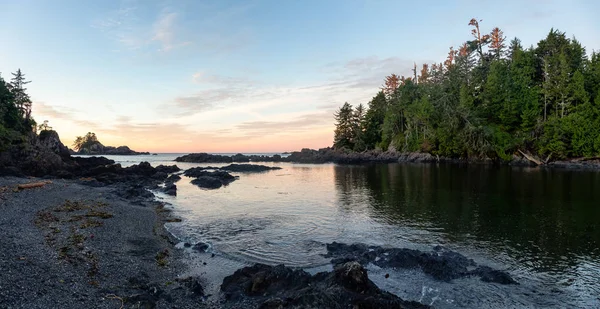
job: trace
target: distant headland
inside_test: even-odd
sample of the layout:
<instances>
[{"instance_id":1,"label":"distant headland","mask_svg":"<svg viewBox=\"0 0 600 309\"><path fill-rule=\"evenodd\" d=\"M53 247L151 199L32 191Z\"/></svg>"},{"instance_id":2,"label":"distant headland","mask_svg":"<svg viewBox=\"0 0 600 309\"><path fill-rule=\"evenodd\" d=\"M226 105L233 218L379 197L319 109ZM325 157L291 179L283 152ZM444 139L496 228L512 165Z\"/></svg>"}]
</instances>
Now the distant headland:
<instances>
[{"instance_id":1,"label":"distant headland","mask_svg":"<svg viewBox=\"0 0 600 309\"><path fill-rule=\"evenodd\" d=\"M148 152L139 152L132 150L127 146L120 146L116 147L112 146L106 146L101 143L98 139L95 133L89 132L84 136L78 136L75 141L73 145L76 150L69 149L70 153L75 155L79 154L80 155L146 155L151 154Z\"/></svg>"}]
</instances>

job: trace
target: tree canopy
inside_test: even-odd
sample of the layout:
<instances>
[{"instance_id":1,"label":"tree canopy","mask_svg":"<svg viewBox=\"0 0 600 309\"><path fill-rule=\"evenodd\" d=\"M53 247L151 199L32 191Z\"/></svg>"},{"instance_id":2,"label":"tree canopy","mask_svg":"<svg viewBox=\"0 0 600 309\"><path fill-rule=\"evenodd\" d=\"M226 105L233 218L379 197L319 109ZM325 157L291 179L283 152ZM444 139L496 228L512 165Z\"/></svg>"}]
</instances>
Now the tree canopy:
<instances>
[{"instance_id":1,"label":"tree canopy","mask_svg":"<svg viewBox=\"0 0 600 309\"><path fill-rule=\"evenodd\" d=\"M31 81L25 81L25 77L19 68L16 73L12 73L13 77L10 82L5 81L0 73L0 150L4 150L9 145L23 142L29 133L34 132L36 128L36 124L31 115L31 111L32 103L26 91L25 85Z\"/></svg>"},{"instance_id":2,"label":"tree canopy","mask_svg":"<svg viewBox=\"0 0 600 309\"><path fill-rule=\"evenodd\" d=\"M76 139L73 144L74 149L78 151L82 149L88 148L93 145L99 143L98 138L97 138L95 133L89 132L84 136L77 136Z\"/></svg>"},{"instance_id":3,"label":"tree canopy","mask_svg":"<svg viewBox=\"0 0 600 309\"><path fill-rule=\"evenodd\" d=\"M448 157L501 159L508 160L520 151L529 152L540 156L558 158L600 156L600 54L594 51L588 56L584 47L574 38L568 38L565 33L553 29L535 46L524 48L518 38L508 40L498 26L485 33L482 20L472 19L468 24L471 28L471 40L465 42L457 49L450 47L447 58L441 63L423 64L418 75L416 63L411 78L392 74L385 77L382 89L368 104L368 108L360 118L351 116L352 107L347 102L336 114L336 126L334 147L356 150L393 148L400 151L421 151Z\"/></svg>"}]
</instances>

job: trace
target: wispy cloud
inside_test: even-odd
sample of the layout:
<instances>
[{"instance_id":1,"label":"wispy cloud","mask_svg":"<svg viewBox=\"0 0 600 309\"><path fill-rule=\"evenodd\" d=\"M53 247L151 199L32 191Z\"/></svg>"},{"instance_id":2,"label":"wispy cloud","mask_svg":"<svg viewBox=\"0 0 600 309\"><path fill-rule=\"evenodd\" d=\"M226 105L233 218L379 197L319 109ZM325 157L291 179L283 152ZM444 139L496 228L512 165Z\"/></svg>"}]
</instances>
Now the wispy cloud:
<instances>
[{"instance_id":1,"label":"wispy cloud","mask_svg":"<svg viewBox=\"0 0 600 309\"><path fill-rule=\"evenodd\" d=\"M308 114L286 121L254 121L244 122L237 125L236 129L246 134L255 135L253 134L263 135L297 132L303 132L319 126L330 126L333 122L333 113L327 112L317 112Z\"/></svg>"},{"instance_id":2,"label":"wispy cloud","mask_svg":"<svg viewBox=\"0 0 600 309\"><path fill-rule=\"evenodd\" d=\"M34 115L39 115L53 119L63 119L67 120L72 118L74 110L66 107L57 108L51 105L49 105L42 101L37 101L32 104L33 108Z\"/></svg>"},{"instance_id":3,"label":"wispy cloud","mask_svg":"<svg viewBox=\"0 0 600 309\"><path fill-rule=\"evenodd\" d=\"M256 81L250 80L249 78L241 77L232 77L215 74L210 74L206 72L198 72L192 75L192 80L196 83L202 85L206 85L208 84L222 86L250 86L256 84Z\"/></svg>"},{"instance_id":4,"label":"wispy cloud","mask_svg":"<svg viewBox=\"0 0 600 309\"><path fill-rule=\"evenodd\" d=\"M146 3L142 2L138 5L137 0L122 0L120 7L93 21L91 25L106 34L129 51L135 51L143 49L165 53L180 49L189 47L199 52L228 52L237 50L248 44L252 35L248 27L240 25L236 27L232 26L240 15L246 13L251 6L243 5L221 8L210 3L195 2L195 5L200 7L193 11L198 14L191 18L183 3L174 2L173 5L164 5L153 11ZM148 15L152 17L140 18Z\"/></svg>"},{"instance_id":5,"label":"wispy cloud","mask_svg":"<svg viewBox=\"0 0 600 309\"><path fill-rule=\"evenodd\" d=\"M177 13L173 12L169 12L165 10L163 11L154 24L153 29L153 36L151 40L160 43L161 47L158 51L166 52L170 51L176 48L185 46L191 44L192 41L178 40L178 35L176 29Z\"/></svg>"}]
</instances>

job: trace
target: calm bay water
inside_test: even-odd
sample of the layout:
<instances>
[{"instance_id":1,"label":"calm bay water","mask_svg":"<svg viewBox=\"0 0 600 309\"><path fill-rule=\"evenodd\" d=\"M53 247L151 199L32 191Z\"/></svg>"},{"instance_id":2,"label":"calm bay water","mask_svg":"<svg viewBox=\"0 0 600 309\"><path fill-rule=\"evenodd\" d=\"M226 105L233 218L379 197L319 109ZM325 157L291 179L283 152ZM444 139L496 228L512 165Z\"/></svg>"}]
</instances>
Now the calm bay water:
<instances>
[{"instance_id":1,"label":"calm bay water","mask_svg":"<svg viewBox=\"0 0 600 309\"><path fill-rule=\"evenodd\" d=\"M479 263L506 270L522 284L518 286L506 286L484 283L474 279L462 279L449 283L436 282L415 271L370 269L370 276L379 286L404 298L417 300L443 308L484 308L563 307L600 308L600 172L477 166L392 164L360 166L314 165L280 163L283 169L257 174L236 173L240 179L220 190L203 190L189 183L190 179L185 177L178 184L178 197L160 197L172 204L177 214L184 219L182 223L171 224L167 227L183 241L211 243L213 251L228 259L242 263L257 262L311 268L327 265L324 244L335 241L349 243L358 242L376 245L430 250L434 245L442 245L466 255ZM148 161L154 164L174 164L175 154L160 154L156 156L109 157L125 165ZM390 280L381 280L380 272L391 272ZM176 163L183 169L200 164Z\"/></svg>"}]
</instances>

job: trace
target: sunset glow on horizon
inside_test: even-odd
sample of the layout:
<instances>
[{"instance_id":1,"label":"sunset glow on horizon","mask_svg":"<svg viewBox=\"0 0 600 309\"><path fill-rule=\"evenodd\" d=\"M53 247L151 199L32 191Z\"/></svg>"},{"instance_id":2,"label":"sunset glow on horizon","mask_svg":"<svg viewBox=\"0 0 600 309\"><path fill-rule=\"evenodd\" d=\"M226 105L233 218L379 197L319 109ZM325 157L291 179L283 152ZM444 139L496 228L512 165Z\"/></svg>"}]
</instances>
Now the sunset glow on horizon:
<instances>
[{"instance_id":1,"label":"sunset glow on horizon","mask_svg":"<svg viewBox=\"0 0 600 309\"><path fill-rule=\"evenodd\" d=\"M38 123L48 120L66 146L71 146L76 137L93 131L104 145L117 146L126 145L137 151L181 153L194 152L256 153L294 151L303 148L319 148L332 146L335 110L345 102L365 105L378 92L387 74L412 76L413 65L443 62L450 46L458 46L470 38L469 19L478 17L486 31L498 25L510 39L517 35L525 47L534 44L554 27L576 37L588 49L600 50L600 39L595 35L600 26L593 12L600 11L595 1L581 1L577 4L549 1L543 5L524 1L486 2L472 0L457 2L404 3L400 1L227 1L82 1L57 1L2 2L1 23L3 46L0 50L0 72L5 79L10 79L10 73L20 68L32 82L26 86L33 102L33 115Z\"/></svg>"}]
</instances>

